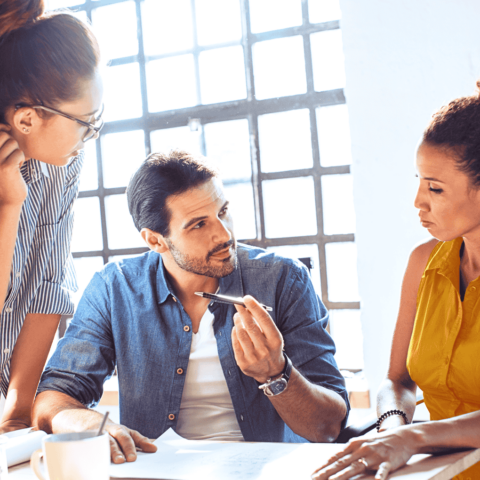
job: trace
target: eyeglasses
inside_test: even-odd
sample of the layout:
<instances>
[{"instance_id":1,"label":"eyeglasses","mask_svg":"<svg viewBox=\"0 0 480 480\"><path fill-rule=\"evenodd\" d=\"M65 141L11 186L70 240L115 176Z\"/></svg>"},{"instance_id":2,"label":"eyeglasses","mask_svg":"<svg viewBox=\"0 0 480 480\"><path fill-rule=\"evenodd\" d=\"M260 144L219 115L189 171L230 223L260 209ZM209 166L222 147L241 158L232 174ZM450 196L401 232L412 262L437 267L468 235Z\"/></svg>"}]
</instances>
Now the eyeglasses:
<instances>
[{"instance_id":1,"label":"eyeglasses","mask_svg":"<svg viewBox=\"0 0 480 480\"><path fill-rule=\"evenodd\" d=\"M19 104L14 106L17 111L19 108L26 107L41 109L54 114L62 116L78 123L88 128L81 141L85 142L97 136L104 124L102 117L104 109L103 103L100 110L95 119L94 123L89 123L81 120L75 117L53 108L42 105L37 105Z\"/></svg>"}]
</instances>

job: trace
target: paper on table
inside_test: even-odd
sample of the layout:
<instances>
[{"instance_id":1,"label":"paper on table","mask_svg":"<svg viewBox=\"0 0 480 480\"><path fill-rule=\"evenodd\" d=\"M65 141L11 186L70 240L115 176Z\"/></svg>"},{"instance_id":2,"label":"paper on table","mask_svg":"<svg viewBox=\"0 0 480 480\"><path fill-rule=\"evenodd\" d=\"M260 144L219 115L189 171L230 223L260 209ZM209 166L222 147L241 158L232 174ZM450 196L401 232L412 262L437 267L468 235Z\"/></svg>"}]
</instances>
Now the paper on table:
<instances>
[{"instance_id":1,"label":"paper on table","mask_svg":"<svg viewBox=\"0 0 480 480\"><path fill-rule=\"evenodd\" d=\"M183 439L170 428L154 442L158 449L156 453L150 454L139 452L136 462L111 465L110 478L173 480L184 480L204 478L211 480L253 480L280 478L291 478L297 480L309 480L314 469L331 455L341 449L344 445L323 445L321 457L317 445L307 444L228 442L194 441Z\"/></svg>"},{"instance_id":2,"label":"paper on table","mask_svg":"<svg viewBox=\"0 0 480 480\"><path fill-rule=\"evenodd\" d=\"M47 434L43 431L32 431L32 428L23 429L6 433L0 436L2 438L7 438L8 440L6 447L7 463L9 467L29 460L34 451L42 447L42 440Z\"/></svg>"}]
</instances>

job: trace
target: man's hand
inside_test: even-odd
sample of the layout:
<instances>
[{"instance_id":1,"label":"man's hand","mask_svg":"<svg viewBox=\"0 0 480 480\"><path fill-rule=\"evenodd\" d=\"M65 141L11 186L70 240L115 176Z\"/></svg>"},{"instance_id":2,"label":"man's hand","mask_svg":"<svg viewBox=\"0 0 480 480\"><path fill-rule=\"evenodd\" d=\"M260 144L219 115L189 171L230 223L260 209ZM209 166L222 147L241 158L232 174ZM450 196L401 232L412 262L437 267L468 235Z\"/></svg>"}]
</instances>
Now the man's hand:
<instances>
[{"instance_id":1,"label":"man's hand","mask_svg":"<svg viewBox=\"0 0 480 480\"><path fill-rule=\"evenodd\" d=\"M233 318L235 325L232 331L232 343L236 361L243 373L264 384L269 378L280 374L283 370L285 363L285 359L283 355L283 337L270 316L253 297L246 295L243 300L247 308L235 304L237 311Z\"/></svg>"},{"instance_id":2,"label":"man's hand","mask_svg":"<svg viewBox=\"0 0 480 480\"><path fill-rule=\"evenodd\" d=\"M105 426L105 430L109 433L110 439L111 459L113 463L118 463L131 462L135 461L137 457L136 452L136 447L147 453L154 453L158 448L153 444L151 440L145 437L138 432L134 430L112 422L108 422Z\"/></svg>"}]
</instances>

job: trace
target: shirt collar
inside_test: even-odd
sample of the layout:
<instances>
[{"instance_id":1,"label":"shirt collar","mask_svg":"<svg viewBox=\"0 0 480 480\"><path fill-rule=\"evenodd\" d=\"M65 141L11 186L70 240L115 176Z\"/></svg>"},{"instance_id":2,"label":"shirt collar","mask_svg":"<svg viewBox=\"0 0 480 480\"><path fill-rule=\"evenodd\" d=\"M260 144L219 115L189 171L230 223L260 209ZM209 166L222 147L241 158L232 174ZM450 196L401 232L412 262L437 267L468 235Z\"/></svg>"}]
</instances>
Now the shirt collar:
<instances>
[{"instance_id":1,"label":"shirt collar","mask_svg":"<svg viewBox=\"0 0 480 480\"><path fill-rule=\"evenodd\" d=\"M237 297L243 297L244 293L240 262L238 258L236 267L232 273L225 277L219 279L219 293ZM174 296L174 292L166 276L166 273L161 255L157 254L159 258L157 272L156 284L158 303L161 304L165 302L169 296L169 295Z\"/></svg>"},{"instance_id":2,"label":"shirt collar","mask_svg":"<svg viewBox=\"0 0 480 480\"><path fill-rule=\"evenodd\" d=\"M450 279L454 284L458 283L459 279L460 257L459 253L464 239L460 237L456 239L448 242L442 242L442 244L427 265L425 271L438 269L436 272Z\"/></svg>"},{"instance_id":3,"label":"shirt collar","mask_svg":"<svg viewBox=\"0 0 480 480\"><path fill-rule=\"evenodd\" d=\"M46 164L35 159L31 159L24 162L20 170L23 177L27 185L31 184L39 180L42 175L49 178L48 168Z\"/></svg>"}]
</instances>

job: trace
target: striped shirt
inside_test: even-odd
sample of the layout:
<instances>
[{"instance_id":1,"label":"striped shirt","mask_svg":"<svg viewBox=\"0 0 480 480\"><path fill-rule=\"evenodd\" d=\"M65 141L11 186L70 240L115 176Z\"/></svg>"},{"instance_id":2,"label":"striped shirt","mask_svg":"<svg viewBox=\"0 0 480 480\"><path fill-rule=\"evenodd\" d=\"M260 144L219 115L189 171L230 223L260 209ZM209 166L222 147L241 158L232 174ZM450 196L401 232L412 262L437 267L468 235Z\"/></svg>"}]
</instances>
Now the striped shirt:
<instances>
[{"instance_id":1,"label":"striped shirt","mask_svg":"<svg viewBox=\"0 0 480 480\"><path fill-rule=\"evenodd\" d=\"M8 290L1 316L1 372L0 389L5 397L8 390L10 374L10 362L14 347L27 313L70 315L74 313L74 306L69 293L77 290L73 261L70 250L73 222L73 204L78 192L79 177L83 163L83 152L66 166L60 167L43 163L33 158L22 165L21 172L28 188L28 194L22 208L13 259Z\"/></svg>"}]
</instances>

